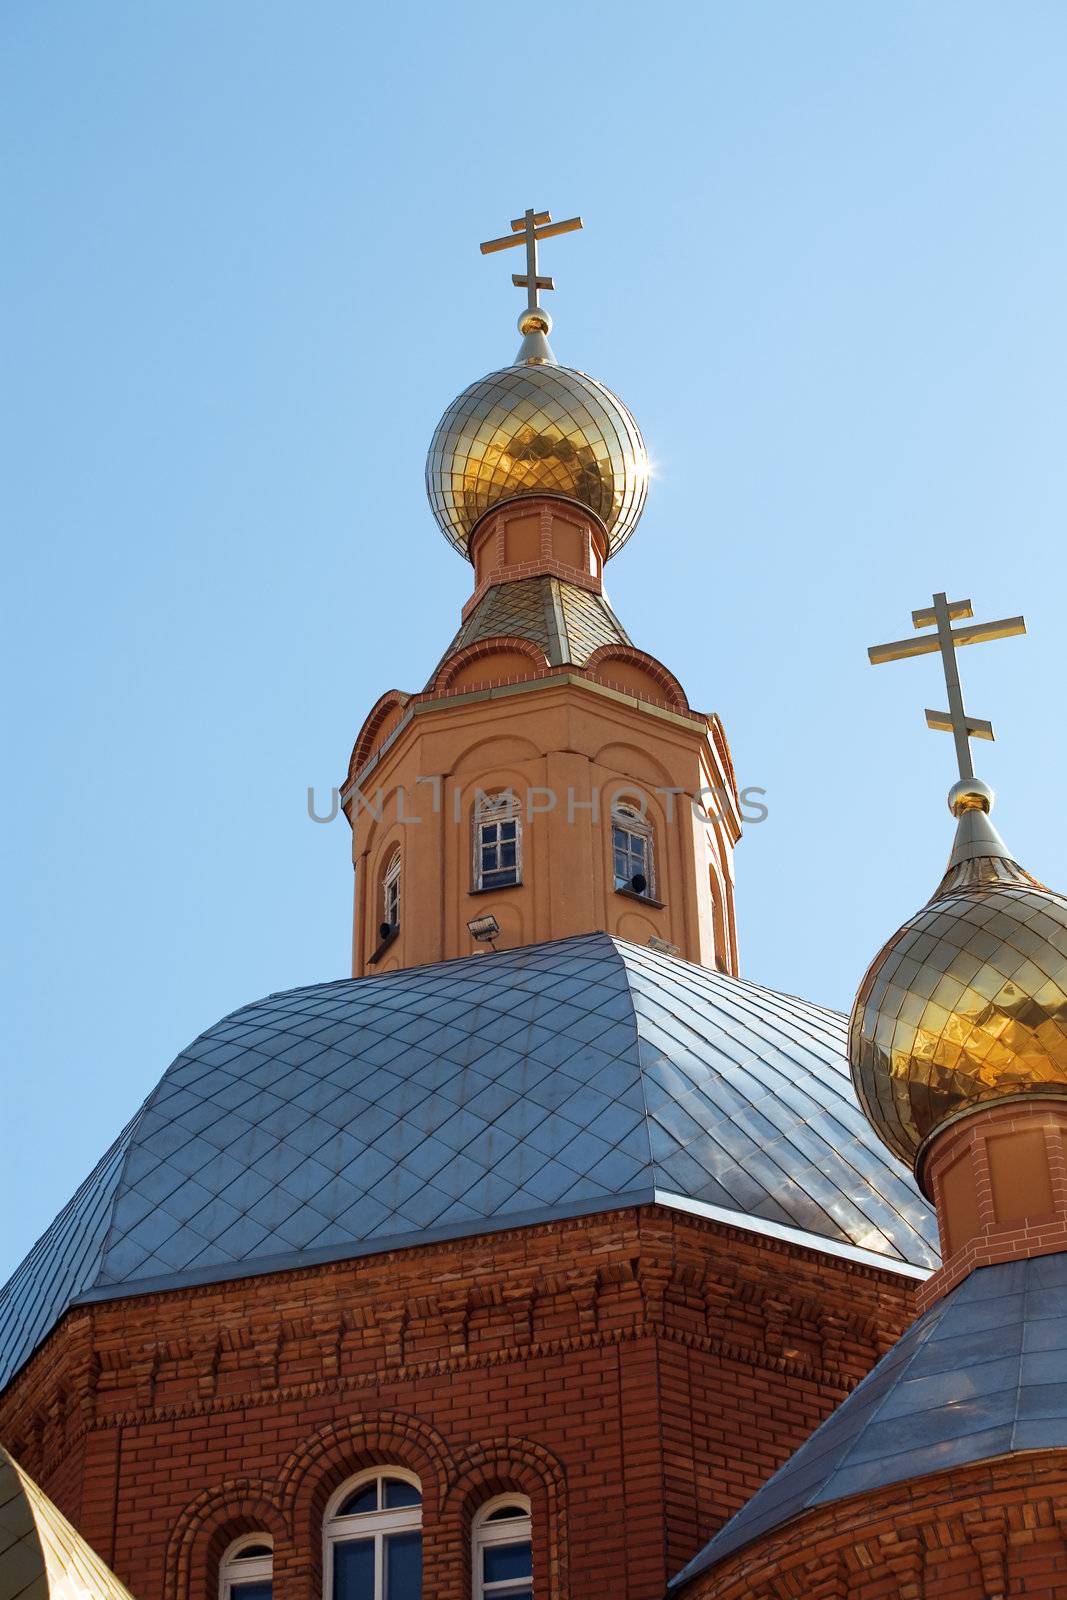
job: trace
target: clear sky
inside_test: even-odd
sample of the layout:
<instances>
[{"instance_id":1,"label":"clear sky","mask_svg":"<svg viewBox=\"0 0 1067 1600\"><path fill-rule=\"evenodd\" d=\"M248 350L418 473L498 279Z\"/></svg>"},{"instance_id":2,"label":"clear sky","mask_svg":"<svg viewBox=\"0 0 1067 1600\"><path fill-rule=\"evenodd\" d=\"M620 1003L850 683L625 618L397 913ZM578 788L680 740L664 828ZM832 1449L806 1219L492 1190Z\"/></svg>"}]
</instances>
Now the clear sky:
<instances>
[{"instance_id":1,"label":"clear sky","mask_svg":"<svg viewBox=\"0 0 1067 1600\"><path fill-rule=\"evenodd\" d=\"M736 856L744 976L845 1009L878 944L934 889L950 843L951 740L925 730L922 708L945 701L935 658L870 669L864 647L903 635L934 589L972 598L979 619L1026 612L1030 635L960 654L969 709L995 722L998 743L978 746L979 770L1001 792L995 821L1030 870L1066 887L1063 736L1067 152L1067 10L1059 0L716 3L362 4L192 0L81 5L34 0L0 17L4 367L0 489L5 548L4 1061L2 1277L30 1245L184 1044L225 1012L268 991L346 975L352 878L346 825L309 822L305 789L338 781L365 712L386 687L418 688L455 627L470 575L436 530L422 492L423 457L438 415L459 388L514 356L517 303L509 260L476 251L528 205L584 215L586 231L548 245L557 356L614 386L642 423L657 470L642 527L608 573L611 597L636 642L668 662L697 706L723 715L742 784L766 788L769 820L747 831Z\"/></svg>"}]
</instances>

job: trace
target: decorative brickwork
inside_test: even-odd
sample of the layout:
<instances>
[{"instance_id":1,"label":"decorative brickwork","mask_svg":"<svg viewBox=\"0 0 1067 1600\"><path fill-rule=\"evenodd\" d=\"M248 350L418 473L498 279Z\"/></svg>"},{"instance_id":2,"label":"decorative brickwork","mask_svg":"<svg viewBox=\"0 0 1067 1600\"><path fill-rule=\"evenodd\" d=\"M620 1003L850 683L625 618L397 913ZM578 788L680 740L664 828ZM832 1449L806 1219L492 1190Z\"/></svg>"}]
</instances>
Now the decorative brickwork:
<instances>
[{"instance_id":1,"label":"decorative brickwork","mask_svg":"<svg viewBox=\"0 0 1067 1600\"><path fill-rule=\"evenodd\" d=\"M475 568L475 591L463 607L462 620L466 621L492 586L538 575L552 575L600 595L607 538L602 522L591 512L573 502L542 496L524 496L487 513L471 532L470 557Z\"/></svg>"},{"instance_id":2,"label":"decorative brickwork","mask_svg":"<svg viewBox=\"0 0 1067 1600\"><path fill-rule=\"evenodd\" d=\"M675 676L653 656L632 646L603 645L593 653L586 664L586 669L596 680L646 698L655 698L671 708L684 714L690 709L684 690Z\"/></svg>"},{"instance_id":3,"label":"decorative brickwork","mask_svg":"<svg viewBox=\"0 0 1067 1600\"><path fill-rule=\"evenodd\" d=\"M669 1578L853 1387L913 1316L912 1280L652 1206L387 1253L339 1264L75 1308L0 1399L0 1434L139 1599L215 1600L219 1555L235 1535L261 1527L275 1538L276 1600L317 1600L321 1592L321 1520L329 1493L369 1462L394 1462L418 1474L423 1491L426 1600L469 1600L469 1525L479 1503L507 1488L529 1495L533 1511L536 1593L545 1600L658 1600Z\"/></svg>"},{"instance_id":4,"label":"decorative brickwork","mask_svg":"<svg viewBox=\"0 0 1067 1600\"><path fill-rule=\"evenodd\" d=\"M290 1523L283 1510L275 1486L248 1478L233 1478L200 1492L179 1515L174 1524L165 1558L163 1594L166 1600L175 1600L190 1593L194 1583L194 1574L216 1569L226 1546L240 1534L252 1532L269 1532L274 1540L279 1568L290 1539Z\"/></svg>"},{"instance_id":5,"label":"decorative brickwork","mask_svg":"<svg viewBox=\"0 0 1067 1600\"><path fill-rule=\"evenodd\" d=\"M381 696L366 718L352 752L346 786L353 781L356 775L399 723L412 696L398 690L390 690Z\"/></svg>"},{"instance_id":6,"label":"decorative brickwork","mask_svg":"<svg viewBox=\"0 0 1067 1600\"><path fill-rule=\"evenodd\" d=\"M517 656L527 658L531 664L530 677L548 668L548 664L543 650L526 638L511 635L493 637L477 641L459 650L441 666L433 685L433 694L439 694L451 688L465 667L485 657L507 658ZM485 675L485 683L498 681L501 675L490 670ZM516 680L526 673L512 672L511 676ZM466 679L462 687L470 687Z\"/></svg>"}]
</instances>

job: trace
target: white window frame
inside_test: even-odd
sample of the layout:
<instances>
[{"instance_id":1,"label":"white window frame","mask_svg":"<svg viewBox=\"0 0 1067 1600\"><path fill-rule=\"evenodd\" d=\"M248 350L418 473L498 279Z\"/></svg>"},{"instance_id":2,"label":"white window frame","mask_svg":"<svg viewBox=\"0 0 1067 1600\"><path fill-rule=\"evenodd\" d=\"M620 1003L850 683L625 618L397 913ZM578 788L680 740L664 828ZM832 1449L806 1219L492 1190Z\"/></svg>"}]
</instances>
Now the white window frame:
<instances>
[{"instance_id":1,"label":"white window frame","mask_svg":"<svg viewBox=\"0 0 1067 1600\"><path fill-rule=\"evenodd\" d=\"M273 1536L266 1532L255 1532L243 1535L231 1543L224 1552L219 1564L219 1600L231 1600L232 1589L235 1584L273 1582ZM263 1545L269 1546L269 1554L242 1558L241 1552L249 1547Z\"/></svg>"},{"instance_id":2,"label":"white window frame","mask_svg":"<svg viewBox=\"0 0 1067 1600\"><path fill-rule=\"evenodd\" d=\"M323 1600L332 1600L334 1581L334 1549L337 1544L374 1538L374 1600L385 1600L384 1540L391 1533L422 1532L422 1485L417 1475L404 1468L391 1465L377 1465L354 1475L345 1481L328 1501L323 1523ZM419 1490L420 1500L418 1505L340 1516L337 1509L353 1492L371 1482L387 1478L403 1480Z\"/></svg>"},{"instance_id":3,"label":"white window frame","mask_svg":"<svg viewBox=\"0 0 1067 1600\"><path fill-rule=\"evenodd\" d=\"M521 806L518 798L510 789L492 794L478 794L472 810L472 881L475 891L484 892L521 886L523 879L523 837ZM500 849L499 825L512 822L515 827L515 856L514 877L507 883L485 883L482 862L483 847ZM494 836L487 840L483 838L483 830L492 830ZM509 870L500 868L488 870Z\"/></svg>"},{"instance_id":4,"label":"white window frame","mask_svg":"<svg viewBox=\"0 0 1067 1600\"><path fill-rule=\"evenodd\" d=\"M613 803L611 813L611 865L612 881L617 891L637 895L638 891L630 889L630 876L623 885L618 884L615 863L616 846L615 835L617 830L633 838L643 839L645 857L643 875L646 879L646 889L638 897L650 900L656 900L655 855L655 843L653 826L634 803L621 798ZM632 853L627 848L627 854L632 858Z\"/></svg>"},{"instance_id":5,"label":"white window frame","mask_svg":"<svg viewBox=\"0 0 1067 1600\"><path fill-rule=\"evenodd\" d=\"M401 879L402 857L401 849L397 848L390 859L382 879L383 921L393 928L399 927L401 904Z\"/></svg>"},{"instance_id":6,"label":"white window frame","mask_svg":"<svg viewBox=\"0 0 1067 1600\"><path fill-rule=\"evenodd\" d=\"M473 1517L471 1538L472 1600L507 1600L510 1595L533 1590L532 1559L532 1512L529 1497L515 1493L503 1493L483 1504ZM487 1547L522 1543L531 1545L531 1574L529 1578L517 1578L486 1583L483 1577L483 1555ZM496 1522L489 1521L494 1512L509 1506L522 1507L521 1515Z\"/></svg>"}]
</instances>

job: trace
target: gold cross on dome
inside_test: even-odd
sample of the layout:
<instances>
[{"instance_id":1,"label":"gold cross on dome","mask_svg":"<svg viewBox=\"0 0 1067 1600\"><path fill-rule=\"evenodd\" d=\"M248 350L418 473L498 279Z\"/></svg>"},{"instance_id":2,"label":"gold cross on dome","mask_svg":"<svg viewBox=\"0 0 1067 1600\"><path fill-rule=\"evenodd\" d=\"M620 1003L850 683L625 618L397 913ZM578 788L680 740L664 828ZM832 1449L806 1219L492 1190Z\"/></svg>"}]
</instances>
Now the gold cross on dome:
<instances>
[{"instance_id":1,"label":"gold cross on dome","mask_svg":"<svg viewBox=\"0 0 1067 1600\"><path fill-rule=\"evenodd\" d=\"M970 600L949 602L944 592L933 595L933 606L912 612L913 627L918 630L934 627L936 632L868 648L868 656L873 665L937 651L941 654L949 705L948 712L925 710L927 725L934 730L951 732L954 738L960 779L974 778L969 741L974 737L992 740L994 735L991 723L968 715L965 711L955 652L961 646L1010 637L1026 633L1025 622L1022 616L955 629L950 625L956 620L974 616Z\"/></svg>"},{"instance_id":2,"label":"gold cross on dome","mask_svg":"<svg viewBox=\"0 0 1067 1600\"><path fill-rule=\"evenodd\" d=\"M549 211L536 212L528 207L523 217L511 221L512 232L508 235L481 243L480 250L483 255L496 252L525 243L526 255L526 274L512 274L512 281L515 286L527 289L527 308L532 311L540 308L538 293L542 290L554 290L555 286L552 277L538 275L537 244L543 239L581 229L583 225L581 217L576 217L560 222L552 223Z\"/></svg>"}]
</instances>

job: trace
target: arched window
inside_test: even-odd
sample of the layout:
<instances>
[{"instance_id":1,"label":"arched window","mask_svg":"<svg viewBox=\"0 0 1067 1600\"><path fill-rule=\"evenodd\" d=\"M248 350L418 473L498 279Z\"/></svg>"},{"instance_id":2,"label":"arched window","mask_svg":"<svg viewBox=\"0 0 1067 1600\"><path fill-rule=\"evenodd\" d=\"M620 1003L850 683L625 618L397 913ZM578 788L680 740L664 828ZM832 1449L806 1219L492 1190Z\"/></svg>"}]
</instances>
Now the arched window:
<instances>
[{"instance_id":1,"label":"arched window","mask_svg":"<svg viewBox=\"0 0 1067 1600\"><path fill-rule=\"evenodd\" d=\"M349 1480L335 1494L328 1505L324 1526L324 1600L422 1600L422 1561L421 1538L422 1500L419 1480L404 1468L373 1468Z\"/></svg>"},{"instance_id":2,"label":"arched window","mask_svg":"<svg viewBox=\"0 0 1067 1600\"><path fill-rule=\"evenodd\" d=\"M508 790L494 795L478 794L473 811L473 883L475 890L496 889L520 884L522 880L522 852L521 821L518 798Z\"/></svg>"},{"instance_id":3,"label":"arched window","mask_svg":"<svg viewBox=\"0 0 1067 1600\"><path fill-rule=\"evenodd\" d=\"M401 852L398 848L392 856L387 866L382 880L383 930L398 928L400 923L401 857Z\"/></svg>"},{"instance_id":4,"label":"arched window","mask_svg":"<svg viewBox=\"0 0 1067 1600\"><path fill-rule=\"evenodd\" d=\"M614 803L612 810L612 841L614 884L616 890L636 894L649 899L655 899L653 832L651 825L636 806L626 801Z\"/></svg>"},{"instance_id":5,"label":"arched window","mask_svg":"<svg viewBox=\"0 0 1067 1600\"><path fill-rule=\"evenodd\" d=\"M505 1494L490 1500L477 1511L472 1524L472 1558L473 1600L533 1600L532 1575L532 1529L530 1500L523 1495Z\"/></svg>"},{"instance_id":6,"label":"arched window","mask_svg":"<svg viewBox=\"0 0 1067 1600\"><path fill-rule=\"evenodd\" d=\"M273 1539L268 1533L253 1533L245 1535L231 1543L221 1559L219 1573L219 1600L272 1600Z\"/></svg>"}]
</instances>

